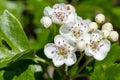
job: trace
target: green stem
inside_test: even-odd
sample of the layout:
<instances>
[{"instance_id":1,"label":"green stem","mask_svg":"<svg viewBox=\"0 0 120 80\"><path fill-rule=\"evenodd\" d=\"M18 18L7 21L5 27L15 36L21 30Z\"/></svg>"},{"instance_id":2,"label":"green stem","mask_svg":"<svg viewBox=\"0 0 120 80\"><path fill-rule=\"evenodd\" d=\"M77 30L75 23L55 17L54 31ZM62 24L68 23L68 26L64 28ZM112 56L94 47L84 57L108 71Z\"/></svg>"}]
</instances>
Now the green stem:
<instances>
[{"instance_id":1,"label":"green stem","mask_svg":"<svg viewBox=\"0 0 120 80\"><path fill-rule=\"evenodd\" d=\"M66 74L68 71L68 67L69 66L65 65L65 70Z\"/></svg>"},{"instance_id":2,"label":"green stem","mask_svg":"<svg viewBox=\"0 0 120 80\"><path fill-rule=\"evenodd\" d=\"M46 60L39 57L37 55L34 60L44 63L46 63Z\"/></svg>"},{"instance_id":3,"label":"green stem","mask_svg":"<svg viewBox=\"0 0 120 80\"><path fill-rule=\"evenodd\" d=\"M88 74L80 74L76 76L77 77L72 78L73 80L77 78L82 77L88 76Z\"/></svg>"},{"instance_id":4,"label":"green stem","mask_svg":"<svg viewBox=\"0 0 120 80\"><path fill-rule=\"evenodd\" d=\"M84 55L84 53L79 53L81 54L75 65L68 71L71 72L76 68L76 67L82 59Z\"/></svg>"},{"instance_id":5,"label":"green stem","mask_svg":"<svg viewBox=\"0 0 120 80\"><path fill-rule=\"evenodd\" d=\"M74 77L75 79L81 71L94 59L92 57L90 58L83 64Z\"/></svg>"}]
</instances>

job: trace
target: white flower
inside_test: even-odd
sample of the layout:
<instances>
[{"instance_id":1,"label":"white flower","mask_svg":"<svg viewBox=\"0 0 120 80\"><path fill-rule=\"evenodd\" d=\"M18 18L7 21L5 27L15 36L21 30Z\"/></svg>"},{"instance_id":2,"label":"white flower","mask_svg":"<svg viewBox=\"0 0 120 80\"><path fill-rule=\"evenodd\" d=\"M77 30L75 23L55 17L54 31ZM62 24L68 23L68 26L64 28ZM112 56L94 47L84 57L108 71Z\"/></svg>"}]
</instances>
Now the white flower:
<instances>
[{"instance_id":1,"label":"white flower","mask_svg":"<svg viewBox=\"0 0 120 80\"><path fill-rule=\"evenodd\" d=\"M102 30L106 30L111 31L113 30L113 25L110 23L108 22L104 24L103 23Z\"/></svg>"},{"instance_id":2,"label":"white flower","mask_svg":"<svg viewBox=\"0 0 120 80\"><path fill-rule=\"evenodd\" d=\"M86 45L85 54L88 56L92 56L97 60L102 60L106 57L108 52L109 52L110 48L111 45L109 40L105 39L102 39L102 32L98 30L96 31L95 31L91 34L87 35L86 37L88 37L87 40L85 39L87 38L84 38L85 41L87 41L87 46Z\"/></svg>"},{"instance_id":3,"label":"white flower","mask_svg":"<svg viewBox=\"0 0 120 80\"><path fill-rule=\"evenodd\" d=\"M113 42L118 40L119 36L119 35L117 31L111 31L108 37L112 42L113 40Z\"/></svg>"},{"instance_id":4,"label":"white flower","mask_svg":"<svg viewBox=\"0 0 120 80\"><path fill-rule=\"evenodd\" d=\"M89 24L90 30L91 32L98 29L98 26L96 22L92 22Z\"/></svg>"},{"instance_id":5,"label":"white flower","mask_svg":"<svg viewBox=\"0 0 120 80\"><path fill-rule=\"evenodd\" d=\"M46 16L45 16L43 17L42 17L40 21L45 28L49 28L51 26L52 22L50 18Z\"/></svg>"},{"instance_id":6,"label":"white flower","mask_svg":"<svg viewBox=\"0 0 120 80\"><path fill-rule=\"evenodd\" d=\"M76 43L76 44L79 51L84 51L86 47L86 44L84 40L81 40Z\"/></svg>"},{"instance_id":7,"label":"white flower","mask_svg":"<svg viewBox=\"0 0 120 80\"><path fill-rule=\"evenodd\" d=\"M85 34L89 32L89 27L82 21L76 21L76 23L70 26L61 25L63 26L61 26L59 31L61 32L59 33L68 39L68 42L69 40L71 44L72 42L74 46L74 42L75 43L80 40L81 40L81 37Z\"/></svg>"},{"instance_id":8,"label":"white flower","mask_svg":"<svg viewBox=\"0 0 120 80\"><path fill-rule=\"evenodd\" d=\"M70 5L66 5L62 3L63 4L56 4L52 7L54 8L46 7L44 10L44 15L51 17L52 21L57 24L61 24L65 23L66 24L67 23L74 22L74 21L77 17L77 13L76 15L75 10L73 6L69 4Z\"/></svg>"},{"instance_id":9,"label":"white flower","mask_svg":"<svg viewBox=\"0 0 120 80\"><path fill-rule=\"evenodd\" d=\"M45 44L44 51L45 54L50 60L51 58L55 66L59 67L60 66L64 64L64 63L69 66L73 65L76 61L77 60L76 56L74 52L75 48L67 43L66 39L62 36L61 35L57 35L54 40L55 44L51 43L50 43L46 45Z\"/></svg>"},{"instance_id":10,"label":"white flower","mask_svg":"<svg viewBox=\"0 0 120 80\"><path fill-rule=\"evenodd\" d=\"M101 23L105 22L105 16L102 14L100 13L95 16L95 20L97 23Z\"/></svg>"}]
</instances>

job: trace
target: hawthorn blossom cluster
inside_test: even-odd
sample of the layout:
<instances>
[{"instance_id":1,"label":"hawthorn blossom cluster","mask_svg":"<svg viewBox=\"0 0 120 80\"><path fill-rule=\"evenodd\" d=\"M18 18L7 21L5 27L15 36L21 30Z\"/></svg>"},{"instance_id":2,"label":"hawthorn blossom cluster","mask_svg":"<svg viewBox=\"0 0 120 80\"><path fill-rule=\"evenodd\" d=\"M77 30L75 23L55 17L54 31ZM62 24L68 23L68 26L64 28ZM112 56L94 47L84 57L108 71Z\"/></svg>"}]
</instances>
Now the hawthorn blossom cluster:
<instances>
[{"instance_id":1,"label":"hawthorn blossom cluster","mask_svg":"<svg viewBox=\"0 0 120 80\"><path fill-rule=\"evenodd\" d=\"M106 57L108 52L110 51L111 43L110 41L114 42L118 40L119 36L117 32L113 30L113 25L109 22L105 22L105 16L102 14L97 14L95 17L95 22L90 21L92 20L86 19L82 19L79 15L78 17L74 7L72 5L68 4L63 4L63 3L61 4L55 4L52 8L48 6L49 7L45 7L44 11L44 15L40 20L44 27L47 28L51 27L52 23L61 25L60 29L59 27L59 33L61 34L56 35L54 39L54 43L50 43L46 44L44 48L44 52L47 57L53 61L54 65L58 67L64 64L65 64L68 66L74 65L77 60L75 52L78 51L83 52L88 56L92 56L97 60L102 60Z\"/></svg>"}]
</instances>

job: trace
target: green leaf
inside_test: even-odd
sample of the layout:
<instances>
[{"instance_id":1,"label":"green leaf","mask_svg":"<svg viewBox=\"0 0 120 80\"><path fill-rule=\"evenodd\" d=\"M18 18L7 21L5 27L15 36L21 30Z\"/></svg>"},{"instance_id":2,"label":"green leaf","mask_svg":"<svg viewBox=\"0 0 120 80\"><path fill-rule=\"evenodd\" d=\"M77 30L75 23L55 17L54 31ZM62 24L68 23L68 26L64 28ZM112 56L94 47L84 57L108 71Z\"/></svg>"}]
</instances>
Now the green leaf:
<instances>
[{"instance_id":1,"label":"green leaf","mask_svg":"<svg viewBox=\"0 0 120 80\"><path fill-rule=\"evenodd\" d=\"M34 64L34 62L30 60L23 60L16 62L9 66L10 67L5 68L0 71L0 80L37 80L35 79L36 77L34 76L35 74L36 73L42 72L41 66L36 64Z\"/></svg>"},{"instance_id":2,"label":"green leaf","mask_svg":"<svg viewBox=\"0 0 120 80\"><path fill-rule=\"evenodd\" d=\"M116 43L112 45L111 49L106 58L102 61L97 61L95 62L95 66L94 71L91 77L91 80L120 80L120 75L119 77L120 73L120 64L117 63L120 61L120 53L119 55L120 45L117 43Z\"/></svg>"},{"instance_id":3,"label":"green leaf","mask_svg":"<svg viewBox=\"0 0 120 80\"><path fill-rule=\"evenodd\" d=\"M120 80L120 75L119 77L120 73L120 64L112 64L110 65L105 67L104 69L100 66L98 66L96 67L91 79L92 80Z\"/></svg>"},{"instance_id":4,"label":"green leaf","mask_svg":"<svg viewBox=\"0 0 120 80\"><path fill-rule=\"evenodd\" d=\"M27 37L26 36L20 23L15 16L14 16L6 10L5 10L1 16L0 17L0 68L7 66L10 62L12 62L16 60L20 57L23 56L23 55L31 52L30 46L29 46Z\"/></svg>"}]
</instances>

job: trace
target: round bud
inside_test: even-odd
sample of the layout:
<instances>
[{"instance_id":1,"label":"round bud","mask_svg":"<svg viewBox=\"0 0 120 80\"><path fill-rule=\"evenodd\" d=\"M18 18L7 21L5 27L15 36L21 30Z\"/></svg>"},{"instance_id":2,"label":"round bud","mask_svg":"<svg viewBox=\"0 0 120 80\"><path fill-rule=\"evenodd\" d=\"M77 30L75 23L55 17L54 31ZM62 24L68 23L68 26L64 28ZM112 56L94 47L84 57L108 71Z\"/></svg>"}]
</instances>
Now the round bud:
<instances>
[{"instance_id":1,"label":"round bud","mask_svg":"<svg viewBox=\"0 0 120 80\"><path fill-rule=\"evenodd\" d=\"M105 21L105 16L104 15L100 13L101 14L97 14L95 17L95 21L98 23L104 23Z\"/></svg>"},{"instance_id":2,"label":"round bud","mask_svg":"<svg viewBox=\"0 0 120 80\"><path fill-rule=\"evenodd\" d=\"M42 17L40 21L45 28L49 28L51 26L52 22L52 21L49 17L45 16L43 17Z\"/></svg>"},{"instance_id":3,"label":"round bud","mask_svg":"<svg viewBox=\"0 0 120 80\"><path fill-rule=\"evenodd\" d=\"M102 30L106 30L111 31L113 30L113 25L109 22L108 22L104 24L103 23Z\"/></svg>"},{"instance_id":4,"label":"round bud","mask_svg":"<svg viewBox=\"0 0 120 80\"><path fill-rule=\"evenodd\" d=\"M69 4L66 5L67 10L71 10L75 11L75 10L74 6L73 6Z\"/></svg>"},{"instance_id":5,"label":"round bud","mask_svg":"<svg viewBox=\"0 0 120 80\"><path fill-rule=\"evenodd\" d=\"M77 42L77 47L79 51L84 51L86 47L86 44L84 40L81 40Z\"/></svg>"},{"instance_id":6,"label":"round bud","mask_svg":"<svg viewBox=\"0 0 120 80\"><path fill-rule=\"evenodd\" d=\"M103 38L108 38L108 37L110 33L110 31L106 30L102 30L103 36Z\"/></svg>"},{"instance_id":7,"label":"round bud","mask_svg":"<svg viewBox=\"0 0 120 80\"><path fill-rule=\"evenodd\" d=\"M89 25L90 31L92 31L97 30L98 26L96 22L91 22Z\"/></svg>"},{"instance_id":8,"label":"round bud","mask_svg":"<svg viewBox=\"0 0 120 80\"><path fill-rule=\"evenodd\" d=\"M111 31L108 37L112 42L113 40L113 42L118 40L119 36L119 35L117 31Z\"/></svg>"}]
</instances>

